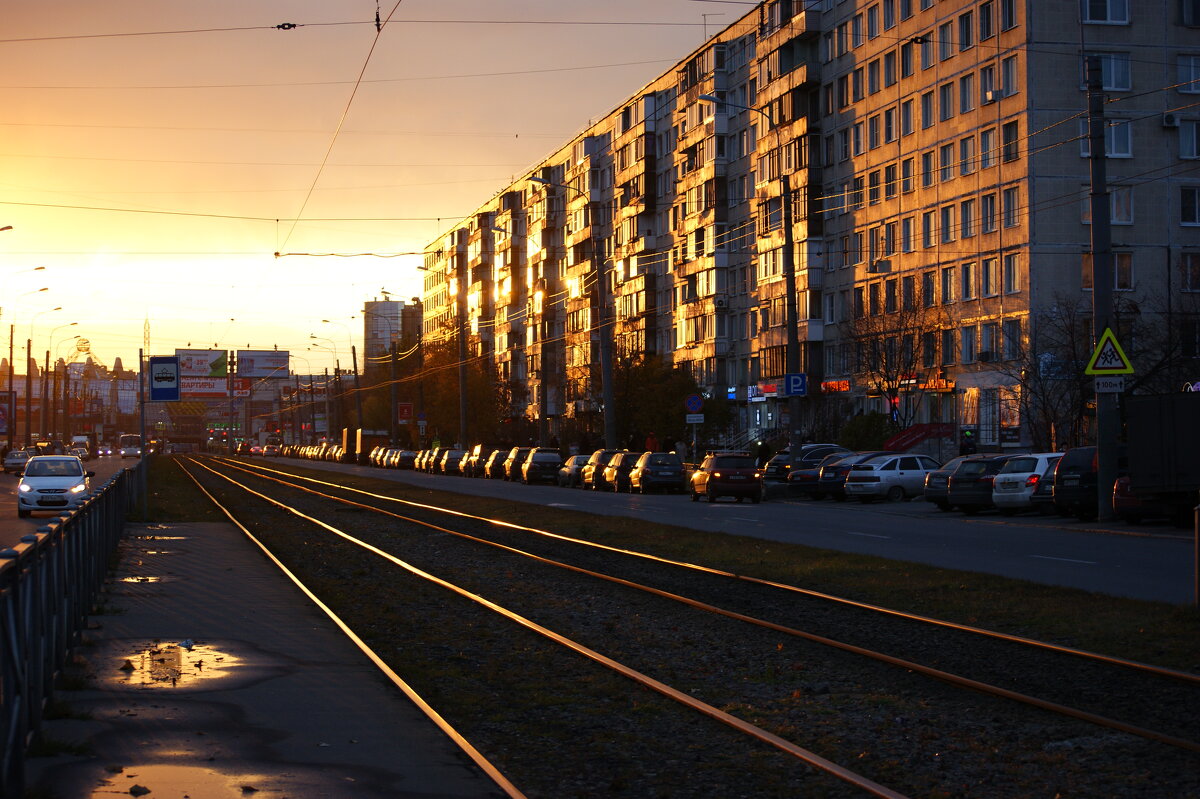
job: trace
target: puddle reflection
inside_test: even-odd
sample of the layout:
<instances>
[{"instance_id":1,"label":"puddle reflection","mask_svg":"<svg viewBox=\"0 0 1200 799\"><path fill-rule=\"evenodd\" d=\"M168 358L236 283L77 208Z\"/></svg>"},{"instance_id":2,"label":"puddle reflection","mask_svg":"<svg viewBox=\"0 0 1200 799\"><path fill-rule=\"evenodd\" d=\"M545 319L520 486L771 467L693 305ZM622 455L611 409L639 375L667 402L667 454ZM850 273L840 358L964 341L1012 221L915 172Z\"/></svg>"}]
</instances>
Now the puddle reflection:
<instances>
[{"instance_id":1,"label":"puddle reflection","mask_svg":"<svg viewBox=\"0 0 1200 799\"><path fill-rule=\"evenodd\" d=\"M119 663L119 683L130 686L161 687L165 688L186 687L196 682L230 677L239 664L237 657L208 644L186 641L175 643L162 643L143 649Z\"/></svg>"}]
</instances>

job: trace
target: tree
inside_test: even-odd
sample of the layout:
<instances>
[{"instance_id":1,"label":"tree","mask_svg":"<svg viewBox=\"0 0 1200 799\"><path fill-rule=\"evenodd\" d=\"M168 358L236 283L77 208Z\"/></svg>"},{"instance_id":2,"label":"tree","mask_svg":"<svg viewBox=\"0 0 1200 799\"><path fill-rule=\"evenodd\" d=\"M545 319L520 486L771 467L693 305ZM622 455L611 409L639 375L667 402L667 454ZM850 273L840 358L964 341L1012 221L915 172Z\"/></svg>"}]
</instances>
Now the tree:
<instances>
[{"instance_id":1,"label":"tree","mask_svg":"<svg viewBox=\"0 0 1200 799\"><path fill-rule=\"evenodd\" d=\"M690 440L690 433L685 422L685 401L690 394L700 394L700 388L690 372L672 365L660 356L638 353L619 358L613 369L618 441L632 444L630 448L640 448L648 432L654 432L662 443L679 439ZM704 403L705 423L702 434L706 437L723 430L729 423L728 403L710 400Z\"/></svg>"}]
</instances>

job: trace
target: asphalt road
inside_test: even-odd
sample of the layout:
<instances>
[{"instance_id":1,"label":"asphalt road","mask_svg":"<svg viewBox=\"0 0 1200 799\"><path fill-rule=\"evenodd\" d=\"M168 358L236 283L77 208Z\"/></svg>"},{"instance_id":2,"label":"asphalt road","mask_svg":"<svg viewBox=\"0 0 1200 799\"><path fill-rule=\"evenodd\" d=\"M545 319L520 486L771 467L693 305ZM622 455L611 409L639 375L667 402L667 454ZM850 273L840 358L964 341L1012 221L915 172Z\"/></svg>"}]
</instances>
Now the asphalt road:
<instances>
[{"instance_id":1,"label":"asphalt road","mask_svg":"<svg viewBox=\"0 0 1200 799\"><path fill-rule=\"evenodd\" d=\"M598 514L642 517L669 524L963 570L981 572L1126 597L1181 604L1194 602L1195 548L1192 531L1173 528L1165 522L1128 525L1121 521L1083 523L1068 519L1030 515L1006 517L986 512L972 518L956 512L945 513L920 500L896 503L871 503L798 500L774 500L758 504L722 499L715 503L691 503L686 495L632 495L454 477L308 461L294 461L305 466L353 471L431 488L573 509Z\"/></svg>"}]
</instances>

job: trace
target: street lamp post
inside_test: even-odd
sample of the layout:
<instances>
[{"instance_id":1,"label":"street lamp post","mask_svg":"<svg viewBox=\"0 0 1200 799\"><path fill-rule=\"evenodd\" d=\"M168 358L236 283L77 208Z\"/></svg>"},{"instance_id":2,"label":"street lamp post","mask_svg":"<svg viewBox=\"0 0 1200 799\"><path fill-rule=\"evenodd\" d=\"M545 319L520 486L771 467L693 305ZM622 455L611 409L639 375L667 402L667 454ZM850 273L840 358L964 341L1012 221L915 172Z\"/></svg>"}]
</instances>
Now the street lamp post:
<instances>
[{"instance_id":1,"label":"street lamp post","mask_svg":"<svg viewBox=\"0 0 1200 799\"><path fill-rule=\"evenodd\" d=\"M361 389L357 364L356 348L353 342L349 327L342 323L325 319L321 319L322 323L335 324L340 325L346 329L351 351L354 380L355 407L356 411L357 425L360 429L364 426L363 422Z\"/></svg>"},{"instance_id":2,"label":"street lamp post","mask_svg":"<svg viewBox=\"0 0 1200 799\"><path fill-rule=\"evenodd\" d=\"M782 267L785 284L785 322L787 338L785 354L785 372L790 375L798 374L801 370L800 347L798 325L797 290L794 255L793 205L789 175L783 170L782 153L779 162L781 192L781 218L784 234L783 260ZM801 445L800 424L800 395L789 393L786 398L789 416L788 434L789 450L795 457ZM761 109L729 102L712 94L701 94L698 99L707 102L740 108L758 113L765 119L769 129L775 134L776 147L779 147L779 132L770 115Z\"/></svg>"},{"instance_id":3,"label":"street lamp post","mask_svg":"<svg viewBox=\"0 0 1200 799\"><path fill-rule=\"evenodd\" d=\"M32 443L32 425L33 421L32 410L32 393L33 383L32 376L36 366L36 361L32 352L32 346L33 334L37 318L44 314L62 310L61 306L35 313L31 318L29 336L27 340L26 352L27 356L26 373L26 418L25 445L29 447ZM44 406L44 394L39 405Z\"/></svg>"},{"instance_id":4,"label":"street lamp post","mask_svg":"<svg viewBox=\"0 0 1200 799\"><path fill-rule=\"evenodd\" d=\"M609 301L608 270L594 234L590 237L592 256L598 279L598 306L599 317L597 327L599 335L601 370L601 400L603 407L603 417L605 449L618 449L613 377L613 352L612 325L609 315ZM530 182L567 189L576 192L591 204L591 200L586 193L571 185L554 183L538 176L529 176ZM596 219L592 219L593 227Z\"/></svg>"},{"instance_id":5,"label":"street lamp post","mask_svg":"<svg viewBox=\"0 0 1200 799\"><path fill-rule=\"evenodd\" d=\"M50 358L54 345L53 339L58 330L79 324L76 321L52 328L49 338L49 345L46 352L45 367L43 374L41 411L40 416L40 427L42 439L53 438L55 419L57 414L56 399L58 391L58 380L57 367L55 370L52 384L50 373Z\"/></svg>"}]
</instances>

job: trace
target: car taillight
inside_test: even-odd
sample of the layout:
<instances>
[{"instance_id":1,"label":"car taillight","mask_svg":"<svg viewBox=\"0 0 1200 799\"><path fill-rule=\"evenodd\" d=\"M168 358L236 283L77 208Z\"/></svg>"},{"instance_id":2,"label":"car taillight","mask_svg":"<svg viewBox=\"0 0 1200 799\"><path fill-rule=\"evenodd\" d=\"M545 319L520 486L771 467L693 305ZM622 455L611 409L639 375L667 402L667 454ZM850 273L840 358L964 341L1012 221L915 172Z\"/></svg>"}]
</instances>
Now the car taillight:
<instances>
[{"instance_id":1,"label":"car taillight","mask_svg":"<svg viewBox=\"0 0 1200 799\"><path fill-rule=\"evenodd\" d=\"M712 477L716 479L722 478L721 477L721 473L718 471L712 473Z\"/></svg>"},{"instance_id":2,"label":"car taillight","mask_svg":"<svg viewBox=\"0 0 1200 799\"><path fill-rule=\"evenodd\" d=\"M1038 483L1040 479L1040 475L1036 474L1031 474L1033 475L1028 476L1024 484L1028 487L1035 487Z\"/></svg>"},{"instance_id":3,"label":"car taillight","mask_svg":"<svg viewBox=\"0 0 1200 799\"><path fill-rule=\"evenodd\" d=\"M994 476L984 476L980 478L980 482L984 484L993 484L994 480Z\"/></svg>"}]
</instances>

